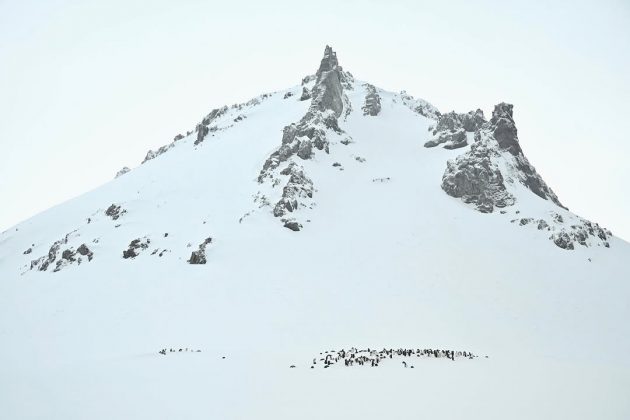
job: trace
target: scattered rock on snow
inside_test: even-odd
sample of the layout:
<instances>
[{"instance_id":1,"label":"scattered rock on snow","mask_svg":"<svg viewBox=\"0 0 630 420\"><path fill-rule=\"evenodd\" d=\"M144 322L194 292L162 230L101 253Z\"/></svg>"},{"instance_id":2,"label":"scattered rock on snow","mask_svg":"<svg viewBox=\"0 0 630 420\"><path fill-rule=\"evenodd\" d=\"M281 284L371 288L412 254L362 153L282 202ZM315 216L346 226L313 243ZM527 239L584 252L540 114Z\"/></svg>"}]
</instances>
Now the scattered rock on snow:
<instances>
[{"instance_id":1,"label":"scattered rock on snow","mask_svg":"<svg viewBox=\"0 0 630 420\"><path fill-rule=\"evenodd\" d=\"M302 227L302 225L296 221L294 220L286 220L284 223L284 227L285 227L293 231L300 231Z\"/></svg>"},{"instance_id":2,"label":"scattered rock on snow","mask_svg":"<svg viewBox=\"0 0 630 420\"><path fill-rule=\"evenodd\" d=\"M134 258L138 256L140 252L148 248L150 243L150 239L146 238L138 238L131 241L129 245L127 250L124 250L122 255L124 259Z\"/></svg>"},{"instance_id":3,"label":"scattered rock on snow","mask_svg":"<svg viewBox=\"0 0 630 420\"><path fill-rule=\"evenodd\" d=\"M116 220L127 212L127 211L120 206L121 205L111 204L107 209L105 212L106 215L112 218L112 220Z\"/></svg>"}]
</instances>

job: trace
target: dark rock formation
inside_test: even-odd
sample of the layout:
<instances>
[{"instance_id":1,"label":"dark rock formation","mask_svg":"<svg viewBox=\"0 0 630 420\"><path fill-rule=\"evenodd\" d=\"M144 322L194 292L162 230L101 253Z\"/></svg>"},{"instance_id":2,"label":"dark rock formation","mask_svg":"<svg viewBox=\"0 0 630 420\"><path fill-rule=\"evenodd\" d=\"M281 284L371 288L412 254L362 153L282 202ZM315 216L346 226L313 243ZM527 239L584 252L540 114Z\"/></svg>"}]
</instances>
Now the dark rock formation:
<instances>
[{"instance_id":1,"label":"dark rock formation","mask_svg":"<svg viewBox=\"0 0 630 420\"><path fill-rule=\"evenodd\" d=\"M303 87L302 93L300 99L300 101L311 99L312 96L310 91L305 87Z\"/></svg>"},{"instance_id":2,"label":"dark rock formation","mask_svg":"<svg viewBox=\"0 0 630 420\"><path fill-rule=\"evenodd\" d=\"M480 108L475 111L470 111L465 114L460 114L460 120L463 128L468 132L474 132L480 129L482 125L486 123L483 112Z\"/></svg>"},{"instance_id":3,"label":"dark rock formation","mask_svg":"<svg viewBox=\"0 0 630 420\"><path fill-rule=\"evenodd\" d=\"M553 202L560 207L565 208L560 202L554 192L549 188L524 155L520 146L517 136L517 130L513 118L513 105L504 103L501 103L495 106L492 118L486 127L498 144L500 150L510 153L514 158L514 165L518 171L518 177L520 182L537 195L542 198Z\"/></svg>"},{"instance_id":4,"label":"dark rock formation","mask_svg":"<svg viewBox=\"0 0 630 420\"><path fill-rule=\"evenodd\" d=\"M47 271L49 267L53 266L53 263L56 263L53 272L56 272L68 265L76 262L81 264L81 260L76 258L76 252L72 248L68 248L60 252L62 245L68 244L70 237L77 231L75 230L65 235L64 238L54 242L51 246L47 254L31 261L30 265L30 269L36 269L39 271Z\"/></svg>"},{"instance_id":5,"label":"dark rock formation","mask_svg":"<svg viewBox=\"0 0 630 420\"><path fill-rule=\"evenodd\" d=\"M203 118L201 124L207 127L208 126L217 119L222 116L227 112L229 108L227 106L223 106L223 107L215 109L212 110L207 116Z\"/></svg>"},{"instance_id":6,"label":"dark rock formation","mask_svg":"<svg viewBox=\"0 0 630 420\"><path fill-rule=\"evenodd\" d=\"M466 203L474 204L479 211L486 213L492 212L495 207L505 207L513 204L516 200L506 189L503 176L497 165L491 159L492 151L482 143L474 143L471 147L470 151L447 162L447 168L442 179L442 189L448 194L456 198L460 198Z\"/></svg>"},{"instance_id":7,"label":"dark rock formation","mask_svg":"<svg viewBox=\"0 0 630 420\"><path fill-rule=\"evenodd\" d=\"M116 220L127 212L124 208L123 210L120 205L112 204L111 204L105 212L106 215L112 218L112 220Z\"/></svg>"},{"instance_id":8,"label":"dark rock formation","mask_svg":"<svg viewBox=\"0 0 630 420\"><path fill-rule=\"evenodd\" d=\"M192 252L190 257L187 262L190 264L206 264L207 261L206 254L205 255L207 245L212 242L212 238L208 237L198 246L198 250Z\"/></svg>"},{"instance_id":9,"label":"dark rock formation","mask_svg":"<svg viewBox=\"0 0 630 420\"><path fill-rule=\"evenodd\" d=\"M570 237L564 230L553 235L552 238L553 242L559 247L568 250L573 250L574 248L573 242Z\"/></svg>"},{"instance_id":10,"label":"dark rock formation","mask_svg":"<svg viewBox=\"0 0 630 420\"><path fill-rule=\"evenodd\" d=\"M32 248L29 247L28 249L23 252L23 255L27 255L31 253L32 252Z\"/></svg>"},{"instance_id":11,"label":"dark rock formation","mask_svg":"<svg viewBox=\"0 0 630 420\"><path fill-rule=\"evenodd\" d=\"M341 82L343 77L341 68L338 65L336 54L331 47L326 46L325 52L319 68L316 74L317 78L316 84L313 88L313 101L312 106L323 112L328 110L332 110L337 118L341 116L343 109L343 88Z\"/></svg>"},{"instance_id":12,"label":"dark rock formation","mask_svg":"<svg viewBox=\"0 0 630 420\"><path fill-rule=\"evenodd\" d=\"M488 122L482 124L475 133L475 141L468 152L448 162L442 181L442 189L453 197L461 198L468 203L474 203L479 211L492 212L495 207L504 207L515 202L514 197L507 191L504 177L509 177L510 181L518 181L542 198L547 199L562 207L556 196L544 182L524 156L518 142L517 133L512 116L512 105L502 103L495 106L492 119ZM453 113L447 114L439 120L434 133L449 131L465 127L477 127L484 118L480 110L463 115ZM503 174L499 168L498 161L513 168L508 175Z\"/></svg>"},{"instance_id":13,"label":"dark rock formation","mask_svg":"<svg viewBox=\"0 0 630 420\"><path fill-rule=\"evenodd\" d=\"M299 223L293 220L286 220L284 223L284 227L285 227L293 231L300 231L302 227L303 226Z\"/></svg>"},{"instance_id":14,"label":"dark rock formation","mask_svg":"<svg viewBox=\"0 0 630 420\"><path fill-rule=\"evenodd\" d=\"M147 249L150 243L150 240L146 238L138 238L131 241L128 247L128 249L123 251L123 259L133 258L137 257L141 251Z\"/></svg>"},{"instance_id":15,"label":"dark rock formation","mask_svg":"<svg viewBox=\"0 0 630 420\"><path fill-rule=\"evenodd\" d=\"M287 99L293 96L294 95L292 91L291 93L290 91L286 93L285 94L283 98L283 99Z\"/></svg>"},{"instance_id":16,"label":"dark rock formation","mask_svg":"<svg viewBox=\"0 0 630 420\"><path fill-rule=\"evenodd\" d=\"M209 129L206 125L202 124L198 124L196 128L197 133L197 137L194 143L196 145L197 145L202 142L209 131Z\"/></svg>"},{"instance_id":17,"label":"dark rock formation","mask_svg":"<svg viewBox=\"0 0 630 420\"><path fill-rule=\"evenodd\" d=\"M62 241L55 241L49 250L47 257L41 257L41 265L39 265L39 271L46 271L50 265L56 260L58 251L59 251L60 247L64 242ZM33 268L33 264L31 264L31 268Z\"/></svg>"},{"instance_id":18,"label":"dark rock formation","mask_svg":"<svg viewBox=\"0 0 630 420\"><path fill-rule=\"evenodd\" d=\"M380 97L374 86L370 84L365 84L367 92L364 104L362 108L364 115L376 116L380 113L381 109L381 102Z\"/></svg>"},{"instance_id":19,"label":"dark rock formation","mask_svg":"<svg viewBox=\"0 0 630 420\"><path fill-rule=\"evenodd\" d=\"M78 247L77 251L80 255L85 256L88 258L88 261L91 261L93 257L93 252L88 248L86 244L82 244Z\"/></svg>"},{"instance_id":20,"label":"dark rock formation","mask_svg":"<svg viewBox=\"0 0 630 420\"><path fill-rule=\"evenodd\" d=\"M269 181L274 188L286 179L280 199L273 205L273 213L275 217L281 217L288 213L295 212L300 206L311 207L303 202L312 199L315 191L311 180L304 172L302 166L295 164L298 158L304 160L311 159L317 150L329 152L328 132L343 133L339 128L338 119L342 114L347 101L343 92L344 86L348 86L353 79L351 75L343 71L333 50L328 45L315 76L315 83L311 91L312 99L309 109L299 122L290 124L284 128L280 147L270 155L264 164L258 178L259 183ZM288 228L298 230L302 226L292 219ZM263 205L271 205L264 195L258 198ZM309 93L304 85L302 96L305 100ZM313 80L309 78L302 83L308 83ZM284 170L279 169L285 164Z\"/></svg>"},{"instance_id":21,"label":"dark rock formation","mask_svg":"<svg viewBox=\"0 0 630 420\"><path fill-rule=\"evenodd\" d=\"M610 231L601 227L596 223L591 222L574 215L570 215L572 223L569 227L560 215L555 212L551 214L551 218L546 220L542 219L524 218L512 220L522 226L533 224L540 231L551 231L550 238L558 247L569 250L573 250L577 244L586 247L596 244L598 246L610 247L608 240L613 236Z\"/></svg>"},{"instance_id":22,"label":"dark rock formation","mask_svg":"<svg viewBox=\"0 0 630 420\"><path fill-rule=\"evenodd\" d=\"M438 122L433 130L433 138L424 144L425 147L434 147L443 143L445 149L455 149L468 145L466 132L477 132L485 122L482 111L478 109L476 112L471 111L465 114L458 114L454 112L443 114L439 116Z\"/></svg>"},{"instance_id":23,"label":"dark rock formation","mask_svg":"<svg viewBox=\"0 0 630 420\"><path fill-rule=\"evenodd\" d=\"M298 209L300 198L313 198L313 185L311 180L306 176L301 168L300 169L296 163L291 162L288 167L283 170L280 174L289 176L289 180L284 187L281 199L275 204L273 211L274 216L279 217L283 216L288 212L292 212Z\"/></svg>"}]
</instances>

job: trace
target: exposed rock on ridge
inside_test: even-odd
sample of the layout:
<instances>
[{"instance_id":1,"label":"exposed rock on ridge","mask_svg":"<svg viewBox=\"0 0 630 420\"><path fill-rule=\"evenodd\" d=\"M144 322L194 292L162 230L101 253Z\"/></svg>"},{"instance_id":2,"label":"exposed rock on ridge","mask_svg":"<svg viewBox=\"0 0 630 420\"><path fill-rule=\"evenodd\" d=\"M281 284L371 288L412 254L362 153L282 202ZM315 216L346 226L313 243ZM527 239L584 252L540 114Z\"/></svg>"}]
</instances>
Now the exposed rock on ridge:
<instances>
[{"instance_id":1,"label":"exposed rock on ridge","mask_svg":"<svg viewBox=\"0 0 630 420\"><path fill-rule=\"evenodd\" d=\"M381 109L381 100L375 87L370 84L365 84L367 92L364 105L362 108L364 115L376 116L380 113Z\"/></svg>"},{"instance_id":2,"label":"exposed rock on ridge","mask_svg":"<svg viewBox=\"0 0 630 420\"><path fill-rule=\"evenodd\" d=\"M400 91L400 99L404 105L413 111L425 117L436 120L440 117L441 114L437 108L428 102L422 99L416 99L405 91Z\"/></svg>"},{"instance_id":3,"label":"exposed rock on ridge","mask_svg":"<svg viewBox=\"0 0 630 420\"><path fill-rule=\"evenodd\" d=\"M330 133L342 133L338 125L338 119L343 113L345 100L343 91L345 83L349 83L353 80L351 75L343 71L332 48L327 46L319 67L315 75L315 83L312 89L312 100L308 111L298 123L293 123L283 128L282 144L277 150L273 152L265 162L258 178L259 183L270 181L274 187L282 182L279 177L289 177L284 185L280 199L273 206L273 216L280 217L297 210L304 199L312 199L314 188L310 179L295 159L307 160L311 158L316 150L329 152L329 142L328 137ZM297 224L285 224L286 227L296 231ZM288 162L287 166L278 172L280 166ZM311 79L305 78L303 83L308 83ZM307 91L304 87L303 96Z\"/></svg>"},{"instance_id":4,"label":"exposed rock on ridge","mask_svg":"<svg viewBox=\"0 0 630 420\"><path fill-rule=\"evenodd\" d=\"M506 187L506 183L511 184L517 181L542 198L549 200L562 207L555 194L544 182L523 154L518 142L517 133L512 116L512 104L501 103L495 106L492 119L482 125L475 135L475 141L468 152L448 162L442 181L442 188L448 194L457 198L462 198L464 202L474 204L480 212L492 212L495 207L503 207L514 204L515 199ZM443 123L448 127L454 126L456 118L450 118ZM470 125L478 123L472 115Z\"/></svg>"},{"instance_id":5,"label":"exposed rock on ridge","mask_svg":"<svg viewBox=\"0 0 630 420\"><path fill-rule=\"evenodd\" d=\"M471 111L465 114L458 114L454 112L447 113L440 116L437 123L432 132L433 138L424 144L425 147L434 147L443 143L445 149L454 149L466 146L468 144L466 132L475 132L480 129L482 125L486 122L483 115L483 111L479 109L476 111Z\"/></svg>"},{"instance_id":6,"label":"exposed rock on ridge","mask_svg":"<svg viewBox=\"0 0 630 420\"><path fill-rule=\"evenodd\" d=\"M518 226L536 226L537 230L550 233L549 239L557 246L566 250L574 250L578 245L586 247L593 246L597 246L610 247L609 242L612 236L610 230L606 229L595 223L571 214L564 218L558 213L552 212L550 218L546 219L523 218L511 220L513 224L518 222Z\"/></svg>"}]
</instances>

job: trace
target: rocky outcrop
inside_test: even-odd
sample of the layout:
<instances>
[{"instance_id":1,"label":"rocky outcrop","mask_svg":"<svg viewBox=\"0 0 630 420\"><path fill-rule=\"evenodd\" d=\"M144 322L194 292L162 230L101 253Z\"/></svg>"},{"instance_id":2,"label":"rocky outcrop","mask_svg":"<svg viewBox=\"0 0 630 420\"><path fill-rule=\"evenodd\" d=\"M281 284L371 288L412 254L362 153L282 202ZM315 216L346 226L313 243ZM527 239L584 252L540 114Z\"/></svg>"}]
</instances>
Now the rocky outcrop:
<instances>
[{"instance_id":1,"label":"rocky outcrop","mask_svg":"<svg viewBox=\"0 0 630 420\"><path fill-rule=\"evenodd\" d=\"M468 132L474 132L480 129L482 125L486 123L483 112L480 108L475 111L470 111L465 114L459 114L461 123L463 128Z\"/></svg>"},{"instance_id":2,"label":"rocky outcrop","mask_svg":"<svg viewBox=\"0 0 630 420\"><path fill-rule=\"evenodd\" d=\"M513 118L513 105L504 103L501 103L495 106L492 118L485 129L497 143L500 150L507 152L512 156L510 162L519 181L535 194L544 199L552 201L557 205L566 209L560 202L555 193L549 188L524 155L520 146L517 135L517 130Z\"/></svg>"},{"instance_id":3,"label":"rocky outcrop","mask_svg":"<svg viewBox=\"0 0 630 420\"><path fill-rule=\"evenodd\" d=\"M126 213L126 210L121 207L120 205L112 204L106 209L105 213L107 217L108 216L112 218L112 220L117 220Z\"/></svg>"},{"instance_id":4,"label":"rocky outcrop","mask_svg":"<svg viewBox=\"0 0 630 420\"><path fill-rule=\"evenodd\" d=\"M94 255L92 251L88 248L86 244L81 244L77 249L77 253L88 258L88 261L91 261Z\"/></svg>"},{"instance_id":5,"label":"rocky outcrop","mask_svg":"<svg viewBox=\"0 0 630 420\"><path fill-rule=\"evenodd\" d=\"M519 143L516 127L513 118L513 105L501 103L495 106L491 120L483 123L483 115L479 109L476 113L460 114L451 113L441 116L434 130L436 136L475 129L475 141L467 152L447 162L447 167L442 179L442 189L448 194L474 206L478 211L486 213L514 204L518 184L522 185L541 198L552 202L559 207L564 208L553 191L549 188L526 158ZM578 246L588 246L595 245L609 247L610 232L596 224L576 216L564 216L552 211L549 218L541 219L527 217L511 220L521 226L535 226L538 231L549 232L549 239L560 248L571 250Z\"/></svg>"},{"instance_id":6,"label":"rocky outcrop","mask_svg":"<svg viewBox=\"0 0 630 420\"><path fill-rule=\"evenodd\" d=\"M293 212L298 209L300 200L303 198L313 198L313 182L304 174L303 169L293 162L291 162L288 167L283 170L280 174L290 177L283 189L282 195L280 199L274 207L273 211L274 217L279 217L283 216L287 213Z\"/></svg>"},{"instance_id":7,"label":"rocky outcrop","mask_svg":"<svg viewBox=\"0 0 630 420\"><path fill-rule=\"evenodd\" d=\"M61 239L54 242L49 249L47 254L31 261L29 270L48 271L50 267L54 267L52 271L57 272L69 265L74 264L81 264L87 257L87 261L91 261L93 257L93 253L84 243L75 251L73 247L66 247L72 237L77 235L76 230L67 234Z\"/></svg>"},{"instance_id":8,"label":"rocky outcrop","mask_svg":"<svg viewBox=\"0 0 630 420\"><path fill-rule=\"evenodd\" d=\"M129 172L130 172L130 168L126 166L124 167L116 173L115 178L117 178Z\"/></svg>"},{"instance_id":9,"label":"rocky outcrop","mask_svg":"<svg viewBox=\"0 0 630 420\"><path fill-rule=\"evenodd\" d=\"M288 229L296 232L301 230L302 229L302 225L296 221L294 220L284 220L284 224L283 226Z\"/></svg>"},{"instance_id":10,"label":"rocky outcrop","mask_svg":"<svg viewBox=\"0 0 630 420\"><path fill-rule=\"evenodd\" d=\"M203 141L205 137L209 132L209 128L205 125L201 124L198 124L196 128L197 136L195 141L194 144L197 145Z\"/></svg>"},{"instance_id":11,"label":"rocky outcrop","mask_svg":"<svg viewBox=\"0 0 630 420\"><path fill-rule=\"evenodd\" d=\"M432 130L433 138L428 141L423 145L426 147L434 147L443 144L445 149L455 149L468 145L467 136L467 132L475 132L480 129L482 125L486 122L482 112L479 108L477 111L471 111L465 114L459 114L452 112L440 115L437 124Z\"/></svg>"},{"instance_id":12,"label":"rocky outcrop","mask_svg":"<svg viewBox=\"0 0 630 420\"><path fill-rule=\"evenodd\" d=\"M138 238L131 241L127 249L123 251L122 256L125 259L133 258L137 257L140 253L148 248L150 243L150 239L146 238Z\"/></svg>"},{"instance_id":13,"label":"rocky outcrop","mask_svg":"<svg viewBox=\"0 0 630 420\"><path fill-rule=\"evenodd\" d=\"M562 207L556 196L544 182L523 154L518 141L516 128L512 116L512 105L502 103L495 106L492 119L482 124L483 115L480 111L469 113L467 117L452 113L440 119L435 129L436 133L463 128L465 123L470 128L479 127L475 133L475 140L469 151L448 162L447 167L442 179L442 188L447 194L473 204L481 212L492 212L495 207L504 207L514 204L515 199L506 186L518 181L542 198L547 199Z\"/></svg>"},{"instance_id":14,"label":"rocky outcrop","mask_svg":"<svg viewBox=\"0 0 630 420\"><path fill-rule=\"evenodd\" d=\"M216 120L225 114L226 114L229 109L228 106L224 106L219 108L214 109L207 115L203 118L201 124L207 127L209 126ZM235 108L239 105L236 105Z\"/></svg>"},{"instance_id":15,"label":"rocky outcrop","mask_svg":"<svg viewBox=\"0 0 630 420\"><path fill-rule=\"evenodd\" d=\"M210 132L216 131L219 129L214 125L210 125L216 120L228 112L229 109L226 105L220 108L214 109L202 119L201 123L197 124L195 131L197 134L194 145L200 144ZM178 134L174 138L172 142L166 145L162 146L156 150L149 150L141 163L143 164L167 152L174 147L175 147L177 142L185 138L182 134ZM240 109L244 106L251 106L256 105L261 101L257 98L255 98L244 104L235 104L230 108ZM187 132L187 136L193 133ZM262 97L266 97L269 95L262 95Z\"/></svg>"},{"instance_id":16,"label":"rocky outcrop","mask_svg":"<svg viewBox=\"0 0 630 420\"><path fill-rule=\"evenodd\" d=\"M343 134L338 124L338 119L343 113L346 100L343 92L344 84L352 80L352 76L342 70L338 63L336 55L328 45L324 51L324 56L314 77L315 81L312 91L312 99L309 109L299 122L290 124L283 129L281 146L271 154L264 164L258 178L259 183L270 182L274 188L285 181L281 196L273 206L273 215L279 218L288 212L293 212L299 208L302 200L312 198L314 190L312 182L304 172L303 167L297 164L297 159L304 160L311 159L317 150L329 153L329 143L328 136L332 133ZM303 95L308 91L304 86ZM309 80L303 83L310 83L313 79Z\"/></svg>"},{"instance_id":17,"label":"rocky outcrop","mask_svg":"<svg viewBox=\"0 0 630 420\"><path fill-rule=\"evenodd\" d=\"M440 132L432 139L424 143L424 147L434 147L444 143L444 149L454 149L463 147L468 145L466 131L462 128L458 128L457 130Z\"/></svg>"},{"instance_id":18,"label":"rocky outcrop","mask_svg":"<svg viewBox=\"0 0 630 420\"><path fill-rule=\"evenodd\" d=\"M589 247L596 246L611 247L609 242L612 237L612 233L607 229L603 228L596 223L587 220L574 215L568 215L567 220L557 213L552 212L547 219L522 218L512 220L513 223L518 223L519 226L524 226L533 225L540 231L549 232L549 238L554 244L563 249L572 250L579 246Z\"/></svg>"},{"instance_id":19,"label":"rocky outcrop","mask_svg":"<svg viewBox=\"0 0 630 420\"><path fill-rule=\"evenodd\" d=\"M430 119L437 120L441 115L438 109L434 106L428 102L422 99L416 99L405 91L401 91L399 97L403 104L414 112Z\"/></svg>"},{"instance_id":20,"label":"rocky outcrop","mask_svg":"<svg viewBox=\"0 0 630 420\"><path fill-rule=\"evenodd\" d=\"M212 242L212 238L208 237L198 246L198 250L192 252L190 257L187 262L190 264L206 264L207 260L206 253L206 246Z\"/></svg>"},{"instance_id":21,"label":"rocky outcrop","mask_svg":"<svg viewBox=\"0 0 630 420\"><path fill-rule=\"evenodd\" d=\"M375 87L370 84L366 84L366 95L364 104L362 108L363 112L363 115L376 116L380 113L381 109L381 100Z\"/></svg>"},{"instance_id":22,"label":"rocky outcrop","mask_svg":"<svg viewBox=\"0 0 630 420\"><path fill-rule=\"evenodd\" d=\"M300 101L311 99L312 96L310 90L309 90L305 87L303 87L302 92L300 99Z\"/></svg>"},{"instance_id":23,"label":"rocky outcrop","mask_svg":"<svg viewBox=\"0 0 630 420\"><path fill-rule=\"evenodd\" d=\"M143 164L165 153L173 147L174 147L174 142L169 144L161 147L155 151L151 150L148 151L144 159L141 163L142 164Z\"/></svg>"},{"instance_id":24,"label":"rocky outcrop","mask_svg":"<svg viewBox=\"0 0 630 420\"><path fill-rule=\"evenodd\" d=\"M340 117L343 111L343 88L341 82L344 77L342 69L338 64L336 54L330 46L326 46L324 56L321 61L319 69L316 73L317 79L315 86L313 88L313 101L312 106L322 112L328 111L332 111L337 119Z\"/></svg>"},{"instance_id":25,"label":"rocky outcrop","mask_svg":"<svg viewBox=\"0 0 630 420\"><path fill-rule=\"evenodd\" d=\"M504 178L498 166L492 159L495 153L485 143L477 142L472 145L470 151L447 162L447 168L442 179L442 189L452 197L460 198L466 203L473 204L479 212L490 213L497 207L501 208L514 204L515 199L506 189Z\"/></svg>"}]
</instances>

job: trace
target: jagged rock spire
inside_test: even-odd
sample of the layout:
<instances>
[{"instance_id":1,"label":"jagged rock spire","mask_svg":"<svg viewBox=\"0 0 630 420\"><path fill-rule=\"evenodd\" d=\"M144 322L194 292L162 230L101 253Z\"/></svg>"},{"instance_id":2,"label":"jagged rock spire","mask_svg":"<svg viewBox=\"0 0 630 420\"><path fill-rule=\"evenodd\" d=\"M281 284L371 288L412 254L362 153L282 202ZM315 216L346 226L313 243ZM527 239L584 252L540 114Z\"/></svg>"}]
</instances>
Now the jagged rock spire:
<instances>
[{"instance_id":1,"label":"jagged rock spire","mask_svg":"<svg viewBox=\"0 0 630 420\"><path fill-rule=\"evenodd\" d=\"M320 66L316 73L318 80L324 72L330 71L334 69L338 66L338 62L336 54L330 46L326 45L324 53L324 56L321 61Z\"/></svg>"},{"instance_id":2,"label":"jagged rock spire","mask_svg":"<svg viewBox=\"0 0 630 420\"><path fill-rule=\"evenodd\" d=\"M516 126L513 119L513 105L502 102L496 105L493 111L492 118L490 122L494 127L494 136L502 149L507 151L516 156L522 153L518 140Z\"/></svg>"},{"instance_id":3,"label":"jagged rock spire","mask_svg":"<svg viewBox=\"0 0 630 420\"><path fill-rule=\"evenodd\" d=\"M341 82L344 78L343 69L339 66L336 54L331 47L327 45L324 52L324 56L321 61L320 66L316 73L317 81L313 89L313 104L315 108L323 112L327 110L332 110L338 119L343 111L343 87Z\"/></svg>"}]
</instances>

